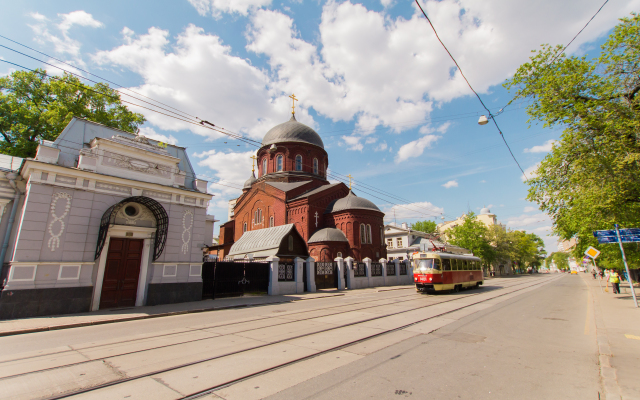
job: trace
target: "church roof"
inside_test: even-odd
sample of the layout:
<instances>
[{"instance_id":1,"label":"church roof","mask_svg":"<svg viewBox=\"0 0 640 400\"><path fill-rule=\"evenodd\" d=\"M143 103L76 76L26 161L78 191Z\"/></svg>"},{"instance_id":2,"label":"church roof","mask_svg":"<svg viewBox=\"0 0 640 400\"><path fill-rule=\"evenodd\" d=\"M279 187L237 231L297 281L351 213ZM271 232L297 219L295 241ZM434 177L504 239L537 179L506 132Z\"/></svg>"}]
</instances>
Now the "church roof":
<instances>
[{"instance_id":1,"label":"church roof","mask_svg":"<svg viewBox=\"0 0 640 400\"><path fill-rule=\"evenodd\" d=\"M331 213L345 210L356 209L365 209L372 210L380 212L380 209L372 202L364 198L359 197L355 195L351 190L346 197L339 199L329 204L324 213Z\"/></svg>"},{"instance_id":2,"label":"church roof","mask_svg":"<svg viewBox=\"0 0 640 400\"><path fill-rule=\"evenodd\" d=\"M302 181L300 182L267 182L265 183L275 188L284 192L286 192L295 189L308 183L312 181Z\"/></svg>"},{"instance_id":3,"label":"church roof","mask_svg":"<svg viewBox=\"0 0 640 400\"><path fill-rule=\"evenodd\" d=\"M324 149L323 141L319 135L313 129L306 125L296 121L295 117L293 115L290 120L284 123L277 125L268 131L262 141L262 146L287 142L297 142L313 144Z\"/></svg>"},{"instance_id":4,"label":"church roof","mask_svg":"<svg viewBox=\"0 0 640 400\"><path fill-rule=\"evenodd\" d=\"M229 256L252 253L256 253L268 250L274 250L277 252L283 239L295 229L293 223L280 226L250 231L245 232L232 246L229 253ZM276 255L275 251L272 255Z\"/></svg>"},{"instance_id":5,"label":"church roof","mask_svg":"<svg viewBox=\"0 0 640 400\"><path fill-rule=\"evenodd\" d=\"M293 201L304 198L308 197L326 190L342 184L340 183L336 183L332 184L324 185L304 193L296 197L289 200L289 201Z\"/></svg>"},{"instance_id":6,"label":"church roof","mask_svg":"<svg viewBox=\"0 0 640 400\"><path fill-rule=\"evenodd\" d=\"M243 189L251 189L252 186L257 180L253 171L252 174L250 178L244 183Z\"/></svg>"},{"instance_id":7,"label":"church roof","mask_svg":"<svg viewBox=\"0 0 640 400\"><path fill-rule=\"evenodd\" d=\"M334 228L324 228L315 232L308 241L308 243L323 242L348 242L347 238L341 230Z\"/></svg>"}]
</instances>

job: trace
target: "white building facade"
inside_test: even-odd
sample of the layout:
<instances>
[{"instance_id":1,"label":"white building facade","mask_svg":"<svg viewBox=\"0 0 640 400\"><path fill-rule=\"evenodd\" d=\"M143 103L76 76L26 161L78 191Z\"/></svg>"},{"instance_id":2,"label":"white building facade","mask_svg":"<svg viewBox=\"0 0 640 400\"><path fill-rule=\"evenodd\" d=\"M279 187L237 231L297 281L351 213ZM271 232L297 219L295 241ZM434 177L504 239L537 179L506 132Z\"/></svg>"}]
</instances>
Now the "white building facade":
<instances>
[{"instance_id":1,"label":"white building facade","mask_svg":"<svg viewBox=\"0 0 640 400\"><path fill-rule=\"evenodd\" d=\"M0 293L0 319L84 312L106 308L140 306L199 300L202 295L202 248L211 243L214 219L205 213L211 197L207 192L207 181L197 180L184 148L161 144L153 140L84 120L74 118L55 141L41 144L34 159L5 158L0 168L4 175L0 182L0 205L4 210L0 224L0 237L3 241L2 289Z\"/></svg>"}]
</instances>

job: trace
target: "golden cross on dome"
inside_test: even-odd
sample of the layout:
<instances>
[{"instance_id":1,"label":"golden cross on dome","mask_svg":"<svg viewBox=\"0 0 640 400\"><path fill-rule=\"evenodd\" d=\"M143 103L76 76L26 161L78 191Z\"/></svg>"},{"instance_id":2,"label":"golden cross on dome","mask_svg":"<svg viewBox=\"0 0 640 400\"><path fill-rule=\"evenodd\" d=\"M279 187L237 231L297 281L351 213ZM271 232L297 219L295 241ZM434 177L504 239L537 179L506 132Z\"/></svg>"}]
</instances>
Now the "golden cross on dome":
<instances>
[{"instance_id":1,"label":"golden cross on dome","mask_svg":"<svg viewBox=\"0 0 640 400\"><path fill-rule=\"evenodd\" d=\"M350 174L346 176L349 178L349 187L351 191L352 187L352 177Z\"/></svg>"},{"instance_id":2,"label":"golden cross on dome","mask_svg":"<svg viewBox=\"0 0 640 400\"><path fill-rule=\"evenodd\" d=\"M255 160L257 160L257 157L254 155L250 157L252 160L252 172L255 172Z\"/></svg>"},{"instance_id":3,"label":"golden cross on dome","mask_svg":"<svg viewBox=\"0 0 640 400\"><path fill-rule=\"evenodd\" d=\"M295 94L290 95L292 96L287 96L292 99L292 114L295 114L295 101L299 101L298 100L295 96Z\"/></svg>"}]
</instances>

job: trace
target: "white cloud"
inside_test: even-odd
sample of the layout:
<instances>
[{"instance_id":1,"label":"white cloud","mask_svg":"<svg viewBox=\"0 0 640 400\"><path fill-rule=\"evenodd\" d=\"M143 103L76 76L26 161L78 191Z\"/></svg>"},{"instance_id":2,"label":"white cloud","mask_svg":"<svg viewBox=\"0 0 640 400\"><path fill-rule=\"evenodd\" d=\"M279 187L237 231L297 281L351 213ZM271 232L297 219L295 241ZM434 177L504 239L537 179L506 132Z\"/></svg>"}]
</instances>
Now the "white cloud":
<instances>
[{"instance_id":1,"label":"white cloud","mask_svg":"<svg viewBox=\"0 0 640 400\"><path fill-rule=\"evenodd\" d=\"M383 142L376 146L374 150L377 151L383 151L387 149L388 147L387 143L385 142Z\"/></svg>"},{"instance_id":2,"label":"white cloud","mask_svg":"<svg viewBox=\"0 0 640 400\"><path fill-rule=\"evenodd\" d=\"M486 180L481 180L480 183L486 183Z\"/></svg>"},{"instance_id":3,"label":"white cloud","mask_svg":"<svg viewBox=\"0 0 640 400\"><path fill-rule=\"evenodd\" d=\"M430 148L432 144L438 140L441 136L433 135L425 135L414 141L408 143L404 145L399 149L397 154L395 158L395 162L398 163L405 160L409 158L417 157L423 154L425 148Z\"/></svg>"},{"instance_id":4,"label":"white cloud","mask_svg":"<svg viewBox=\"0 0 640 400\"><path fill-rule=\"evenodd\" d=\"M157 133L156 131L149 127L141 127L139 134L148 138L160 141L169 144L175 145L179 142L175 137L171 135L167 136L162 134Z\"/></svg>"},{"instance_id":5,"label":"white cloud","mask_svg":"<svg viewBox=\"0 0 640 400\"><path fill-rule=\"evenodd\" d=\"M214 199L217 203L216 207L226 209L228 200L238 197L245 182L251 175L251 161L250 157L256 153L254 151L233 153L235 152L225 152L213 150L209 150L201 153L197 153L192 156L201 159L197 163L199 166L206 167L213 171L212 177L204 177L219 183L211 185L211 188L216 191Z\"/></svg>"},{"instance_id":6,"label":"white cloud","mask_svg":"<svg viewBox=\"0 0 640 400\"><path fill-rule=\"evenodd\" d=\"M417 202L413 203L403 204L398 205L382 207L382 210L385 214L385 220L393 220L395 215L396 221L403 222L409 220L423 220L438 217L444 212L444 208L436 206L429 202Z\"/></svg>"},{"instance_id":7,"label":"white cloud","mask_svg":"<svg viewBox=\"0 0 640 400\"><path fill-rule=\"evenodd\" d=\"M177 38L176 43L171 46L168 31L152 28L145 34L137 36L129 29L123 30L123 45L108 51L101 51L93 58L99 64L128 68L142 76L144 83L133 90L171 106L208 120L218 126L237 132L243 132L259 140L271 127L290 119L290 100L287 95L271 88L268 75L245 59L231 55L231 48L223 44L218 36L206 34L202 29L190 24ZM223 137L221 133L190 124L137 107L129 106L134 111L143 113L149 122L161 129L173 131L188 129L197 134L214 138ZM297 106L296 111L297 120L313 127L315 123L305 107Z\"/></svg>"},{"instance_id":8,"label":"white cloud","mask_svg":"<svg viewBox=\"0 0 640 400\"><path fill-rule=\"evenodd\" d=\"M538 210L538 209L539 208L535 207L528 206L524 208L524 212L526 213Z\"/></svg>"},{"instance_id":9,"label":"white cloud","mask_svg":"<svg viewBox=\"0 0 640 400\"><path fill-rule=\"evenodd\" d=\"M347 145L349 145L348 150L358 151L362 151L364 147L362 143L360 142L361 138L362 137L356 136L342 136L342 138Z\"/></svg>"},{"instance_id":10,"label":"white cloud","mask_svg":"<svg viewBox=\"0 0 640 400\"><path fill-rule=\"evenodd\" d=\"M536 163L536 164L526 169L525 168L524 174L526 175L527 179L532 179L536 177L537 175L537 170L540 164L541 163ZM521 175L521 180L524 181L525 181L525 177Z\"/></svg>"},{"instance_id":11,"label":"white cloud","mask_svg":"<svg viewBox=\"0 0 640 400\"><path fill-rule=\"evenodd\" d=\"M528 148L524 149L525 154L526 153L543 153L550 152L556 140L547 140L543 145L535 146L531 147L533 148Z\"/></svg>"},{"instance_id":12,"label":"white cloud","mask_svg":"<svg viewBox=\"0 0 640 400\"><path fill-rule=\"evenodd\" d=\"M216 18L220 18L223 13L238 13L246 16L250 10L261 7L270 5L272 0L188 0L191 5L196 8L197 11L200 15L205 16L209 14Z\"/></svg>"},{"instance_id":13,"label":"white cloud","mask_svg":"<svg viewBox=\"0 0 640 400\"><path fill-rule=\"evenodd\" d=\"M62 18L62 22L58 23L58 28L65 33L74 25L97 28L105 26L101 22L94 19L92 15L82 10L78 10L67 14L58 14L59 17Z\"/></svg>"},{"instance_id":14,"label":"white cloud","mask_svg":"<svg viewBox=\"0 0 640 400\"><path fill-rule=\"evenodd\" d=\"M458 182L455 180L451 180L442 185L443 187L447 188L458 187Z\"/></svg>"},{"instance_id":15,"label":"white cloud","mask_svg":"<svg viewBox=\"0 0 640 400\"><path fill-rule=\"evenodd\" d=\"M84 11L80 10L65 14L57 14L61 21L54 27L59 30L60 34L51 32L49 28L51 21L43 15L38 13L32 13L28 15L37 22L30 26L35 35L35 41L41 44L46 45L52 44L56 53L70 56L73 63L84 67L85 65L80 53L81 43L69 36L69 29L75 25L86 27L95 28L105 27L102 23L94 19L92 15ZM75 73L81 73L77 69L53 60L49 60L48 62L64 69L69 70ZM59 75L63 73L61 69L47 66L46 69L48 73Z\"/></svg>"},{"instance_id":16,"label":"white cloud","mask_svg":"<svg viewBox=\"0 0 640 400\"><path fill-rule=\"evenodd\" d=\"M550 218L545 214L544 213L532 214L534 215L527 214L523 214L516 217L509 217L506 224L510 227L518 229L521 228L540 223L547 223L547 224L551 222Z\"/></svg>"}]
</instances>

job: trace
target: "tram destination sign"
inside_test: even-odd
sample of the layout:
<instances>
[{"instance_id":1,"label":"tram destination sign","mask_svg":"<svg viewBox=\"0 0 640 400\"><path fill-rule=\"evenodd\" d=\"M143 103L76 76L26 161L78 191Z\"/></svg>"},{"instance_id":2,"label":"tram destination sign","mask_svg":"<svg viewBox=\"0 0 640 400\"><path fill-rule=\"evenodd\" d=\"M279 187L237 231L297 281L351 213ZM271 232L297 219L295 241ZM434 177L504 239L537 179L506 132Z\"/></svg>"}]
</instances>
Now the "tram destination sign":
<instances>
[{"instance_id":1,"label":"tram destination sign","mask_svg":"<svg viewBox=\"0 0 640 400\"><path fill-rule=\"evenodd\" d=\"M640 242L640 228L631 228L629 229L620 229L619 231L621 242L624 243ZM618 243L618 239L615 230L601 230L599 231L594 231L593 234L600 244L610 243Z\"/></svg>"}]
</instances>

